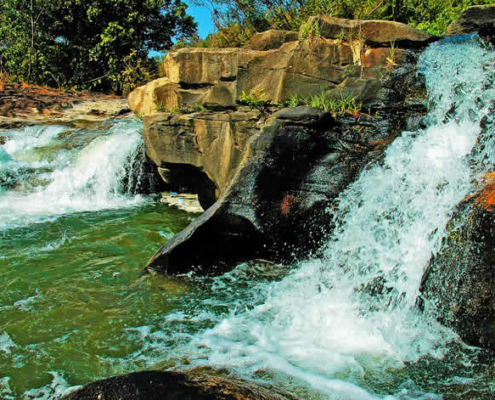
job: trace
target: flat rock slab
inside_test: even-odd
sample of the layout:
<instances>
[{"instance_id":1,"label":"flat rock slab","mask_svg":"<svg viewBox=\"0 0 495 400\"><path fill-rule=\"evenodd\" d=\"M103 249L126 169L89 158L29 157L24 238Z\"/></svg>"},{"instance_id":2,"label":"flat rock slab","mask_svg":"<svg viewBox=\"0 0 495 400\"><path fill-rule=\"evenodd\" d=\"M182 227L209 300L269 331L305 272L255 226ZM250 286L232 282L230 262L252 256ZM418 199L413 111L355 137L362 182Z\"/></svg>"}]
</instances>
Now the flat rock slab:
<instances>
[{"instance_id":1,"label":"flat rock slab","mask_svg":"<svg viewBox=\"0 0 495 400\"><path fill-rule=\"evenodd\" d=\"M285 43L299 40L299 36L298 32L282 30L268 30L268 31L257 33L244 45L244 48L248 49L264 51L272 49L277 49L281 47Z\"/></svg>"},{"instance_id":2,"label":"flat rock slab","mask_svg":"<svg viewBox=\"0 0 495 400\"><path fill-rule=\"evenodd\" d=\"M425 46L438 38L423 31L411 27L405 24L391 21L375 20L353 20L324 16L314 16L309 19L308 24L315 27L320 35L326 38L333 39L342 39L348 41L361 41L365 44L373 47L382 46L389 47L393 44L399 47L406 48L420 48Z\"/></svg>"},{"instance_id":3,"label":"flat rock slab","mask_svg":"<svg viewBox=\"0 0 495 400\"><path fill-rule=\"evenodd\" d=\"M126 99L122 97L97 94L75 94L51 89L47 89L32 85L25 86L17 85L9 85L0 90L0 127L11 127L20 126L31 123L62 123L80 120L94 121L121 116L129 113L130 109Z\"/></svg>"}]
</instances>

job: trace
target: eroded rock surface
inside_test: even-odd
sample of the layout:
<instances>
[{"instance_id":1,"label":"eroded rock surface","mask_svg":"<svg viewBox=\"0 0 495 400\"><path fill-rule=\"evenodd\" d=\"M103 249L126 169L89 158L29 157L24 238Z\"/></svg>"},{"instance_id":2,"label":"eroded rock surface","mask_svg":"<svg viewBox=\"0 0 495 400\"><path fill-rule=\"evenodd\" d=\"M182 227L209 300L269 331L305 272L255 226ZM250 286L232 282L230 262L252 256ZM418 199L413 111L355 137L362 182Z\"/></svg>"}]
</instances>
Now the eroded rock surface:
<instances>
[{"instance_id":1,"label":"eroded rock surface","mask_svg":"<svg viewBox=\"0 0 495 400\"><path fill-rule=\"evenodd\" d=\"M208 112L179 115L164 113L151 114L144 117L145 126L144 137L148 155L159 168L162 178L170 185L172 190L198 193L203 208L207 208L222 195L234 176L236 170L242 159L246 143L251 136L259 130L260 115L258 111L241 110L236 112L231 111L215 113Z\"/></svg>"},{"instance_id":2,"label":"eroded rock surface","mask_svg":"<svg viewBox=\"0 0 495 400\"><path fill-rule=\"evenodd\" d=\"M480 5L468 7L466 10L465 9L458 20L451 24L447 30L446 35L450 36L467 34L475 32L479 32L483 36L490 36L493 38L495 34L495 5Z\"/></svg>"},{"instance_id":3,"label":"eroded rock surface","mask_svg":"<svg viewBox=\"0 0 495 400\"><path fill-rule=\"evenodd\" d=\"M433 41L439 39L423 31L419 30L402 23L390 21L376 20L353 20L324 16L316 16L309 19L308 25L321 36L332 39L342 38L348 41L361 41L365 44L374 47L389 47L393 45L402 48L420 48L425 46Z\"/></svg>"},{"instance_id":4,"label":"eroded rock surface","mask_svg":"<svg viewBox=\"0 0 495 400\"><path fill-rule=\"evenodd\" d=\"M303 97L317 95L323 92L328 96L336 99L351 96L365 103L372 100L380 88L380 82L389 75L396 65L406 62L405 49L423 47L437 38L403 24L386 21L357 21L326 17L312 17L308 23L319 25L319 34L306 36L288 31L269 31L255 35L243 48L216 49L212 48L185 48L169 53L163 62L165 76L135 90L129 97L130 108L137 114L144 114L167 110L190 108L200 105L213 110L235 109L238 105L238 100L243 92L249 93L253 90L263 91L266 100L279 104L295 95Z\"/></svg>"},{"instance_id":5,"label":"eroded rock surface","mask_svg":"<svg viewBox=\"0 0 495 400\"><path fill-rule=\"evenodd\" d=\"M380 156L389 142L406 127L408 121L416 125L422 118L407 118L425 112L424 101L409 92L407 88L422 86L415 79L415 71L411 64L397 71L394 77L384 83L375 101L376 113L355 118L351 115L335 118L330 114L313 108L301 107L283 110L273 116L261 131L252 136L246 147L244 157L230 185L219 200L188 227L160 249L148 263L148 270L170 273L186 272L192 270L203 272L221 272L227 270L241 260L261 258L277 262L288 263L319 250L331 227L333 202L341 191L354 180L369 161ZM418 126L408 126L412 130Z\"/></svg>"},{"instance_id":6,"label":"eroded rock surface","mask_svg":"<svg viewBox=\"0 0 495 400\"><path fill-rule=\"evenodd\" d=\"M493 289L495 285L495 212L469 202L461 204L448 225L449 235L444 239L441 250L437 255L433 256L422 278L420 306L427 312L433 314L441 323L454 329L464 341L470 344L495 350L495 293Z\"/></svg>"},{"instance_id":7,"label":"eroded rock surface","mask_svg":"<svg viewBox=\"0 0 495 400\"><path fill-rule=\"evenodd\" d=\"M192 399L197 400L281 400L295 399L290 395L285 393L281 394L276 393L265 387L237 379L190 372L186 373L159 371L143 371L110 378L91 383L76 391L63 397L64 400L180 400Z\"/></svg>"}]
</instances>

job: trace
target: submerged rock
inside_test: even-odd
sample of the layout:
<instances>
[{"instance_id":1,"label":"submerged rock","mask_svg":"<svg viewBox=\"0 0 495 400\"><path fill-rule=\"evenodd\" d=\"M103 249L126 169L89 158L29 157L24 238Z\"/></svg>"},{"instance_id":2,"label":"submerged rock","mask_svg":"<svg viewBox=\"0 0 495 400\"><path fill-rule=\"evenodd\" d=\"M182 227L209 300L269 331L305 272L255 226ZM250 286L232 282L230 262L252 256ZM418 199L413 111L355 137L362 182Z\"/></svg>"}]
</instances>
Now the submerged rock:
<instances>
[{"instance_id":1,"label":"submerged rock","mask_svg":"<svg viewBox=\"0 0 495 400\"><path fill-rule=\"evenodd\" d=\"M464 341L470 344L495 350L495 241L495 212L480 203L475 204L471 201L460 205L448 225L449 235L444 239L440 252L433 256L423 276L420 289L421 293L419 304L424 311L433 315L443 324L454 329Z\"/></svg>"},{"instance_id":2,"label":"submerged rock","mask_svg":"<svg viewBox=\"0 0 495 400\"><path fill-rule=\"evenodd\" d=\"M236 379L197 373L186 373L159 371L143 371L110 378L91 383L78 390L63 397L63 400L122 400L126 399L139 400L173 400L177 399L214 400L280 400L295 399L289 394L278 394L269 389L251 382Z\"/></svg>"}]
</instances>

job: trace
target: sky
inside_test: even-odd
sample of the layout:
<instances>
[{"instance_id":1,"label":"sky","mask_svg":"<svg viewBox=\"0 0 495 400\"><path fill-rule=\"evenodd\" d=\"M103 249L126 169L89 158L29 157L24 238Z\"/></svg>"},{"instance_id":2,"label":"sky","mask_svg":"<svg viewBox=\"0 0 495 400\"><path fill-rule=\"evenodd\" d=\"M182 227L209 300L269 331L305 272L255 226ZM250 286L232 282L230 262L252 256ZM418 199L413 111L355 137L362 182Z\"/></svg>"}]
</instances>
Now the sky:
<instances>
[{"instance_id":1,"label":"sky","mask_svg":"<svg viewBox=\"0 0 495 400\"><path fill-rule=\"evenodd\" d=\"M213 22L211 16L210 11L206 8L202 6L198 6L188 5L187 13L193 17L198 24L198 34L203 40L208 34L213 32L214 30Z\"/></svg>"},{"instance_id":2,"label":"sky","mask_svg":"<svg viewBox=\"0 0 495 400\"><path fill-rule=\"evenodd\" d=\"M198 25L198 33L200 38L204 39L208 34L213 32L214 28L213 23L210 12L206 7L200 6L194 6L188 4L187 13L192 16ZM158 56L160 57L164 55L162 52L150 51L148 56L153 57Z\"/></svg>"}]
</instances>

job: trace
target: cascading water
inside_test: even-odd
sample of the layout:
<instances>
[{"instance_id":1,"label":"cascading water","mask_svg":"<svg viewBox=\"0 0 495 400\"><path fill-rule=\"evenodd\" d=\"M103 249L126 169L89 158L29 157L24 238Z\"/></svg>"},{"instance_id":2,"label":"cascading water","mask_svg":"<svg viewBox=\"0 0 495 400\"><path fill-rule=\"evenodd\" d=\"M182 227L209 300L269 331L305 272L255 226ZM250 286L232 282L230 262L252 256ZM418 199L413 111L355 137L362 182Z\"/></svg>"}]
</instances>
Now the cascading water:
<instances>
[{"instance_id":1,"label":"cascading water","mask_svg":"<svg viewBox=\"0 0 495 400\"><path fill-rule=\"evenodd\" d=\"M148 196L135 193L147 184L143 142L140 132L143 124L137 120L112 120L80 127L50 125L0 131L8 139L0 148L0 293L0 399L57 399L71 386L147 366L153 354L145 353L145 358L128 354L138 350L140 344L128 339L128 329L136 325L148 323L163 310L163 291L160 285L139 278L142 263L162 242L164 237L169 238L189 224L192 217L184 212L172 209ZM164 282L168 286L167 299L173 299L173 290L180 291L180 285Z\"/></svg>"},{"instance_id":2,"label":"cascading water","mask_svg":"<svg viewBox=\"0 0 495 400\"><path fill-rule=\"evenodd\" d=\"M426 78L430 107L425 131L405 132L387 150L385 158L368 169L341 195L335 219L336 227L323 258L304 262L279 283L270 283L261 291L266 297L261 304L231 315L195 339L181 351L189 352L193 365L208 365L252 376L266 370L287 375L332 398L361 399L376 397L364 378L369 371L398 368L427 354L438 358L443 356L449 343L457 340L454 334L419 313L415 306L420 280L431 255L438 251L445 233L445 227L456 205L472 190L477 167L494 147L486 145L483 151L473 151L481 131L480 122L488 116L495 96L494 73L495 52L479 45L478 38L473 38L432 44L424 53L420 61L420 71ZM482 142L491 136L485 133Z\"/></svg>"},{"instance_id":3,"label":"cascading water","mask_svg":"<svg viewBox=\"0 0 495 400\"><path fill-rule=\"evenodd\" d=\"M136 172L128 169L135 164L134 158L143 156L142 141L138 122L126 121L112 126L107 134L102 136L80 135L78 131L61 126L37 126L6 132L7 141L3 148L8 157L0 165L0 185L4 186L0 194L0 230L54 218L68 213L125 207L135 205L143 201L142 197L126 194L123 182L127 175L132 176Z\"/></svg>"}]
</instances>

